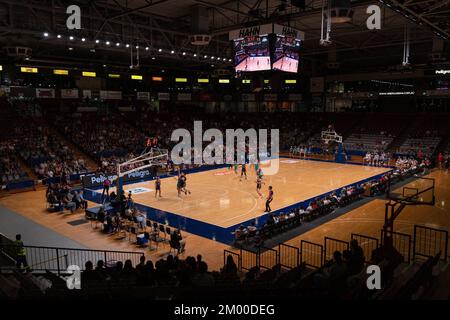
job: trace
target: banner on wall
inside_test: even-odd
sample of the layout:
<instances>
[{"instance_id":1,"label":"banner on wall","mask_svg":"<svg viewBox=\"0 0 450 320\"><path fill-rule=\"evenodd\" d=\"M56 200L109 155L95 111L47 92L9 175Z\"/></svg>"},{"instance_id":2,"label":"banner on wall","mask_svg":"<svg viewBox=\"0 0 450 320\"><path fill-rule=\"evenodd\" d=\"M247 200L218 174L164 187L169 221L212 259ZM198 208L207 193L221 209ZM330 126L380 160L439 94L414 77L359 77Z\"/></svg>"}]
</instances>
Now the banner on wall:
<instances>
[{"instance_id":1,"label":"banner on wall","mask_svg":"<svg viewBox=\"0 0 450 320\"><path fill-rule=\"evenodd\" d=\"M36 89L36 98L45 99L54 99L55 97L55 89L37 88Z\"/></svg>"},{"instance_id":2,"label":"banner on wall","mask_svg":"<svg viewBox=\"0 0 450 320\"><path fill-rule=\"evenodd\" d=\"M104 100L122 100L122 92L120 91L106 91L102 90L101 92L100 90L100 98Z\"/></svg>"},{"instance_id":3,"label":"banner on wall","mask_svg":"<svg viewBox=\"0 0 450 320\"><path fill-rule=\"evenodd\" d=\"M230 31L229 34L229 40L239 39L242 38L255 36L268 34L273 32L273 25L271 24L266 24L264 25L260 25L242 28L237 30Z\"/></svg>"},{"instance_id":4,"label":"banner on wall","mask_svg":"<svg viewBox=\"0 0 450 320\"><path fill-rule=\"evenodd\" d=\"M34 88L12 86L11 88L10 86L10 96L12 97L29 98L33 97L32 98L36 97L36 92Z\"/></svg>"},{"instance_id":5,"label":"banner on wall","mask_svg":"<svg viewBox=\"0 0 450 320\"><path fill-rule=\"evenodd\" d=\"M287 26L276 24L274 24L273 27L273 33L277 34L278 35L282 35L295 38L296 39L304 40L304 32L301 31L297 29Z\"/></svg>"},{"instance_id":6,"label":"banner on wall","mask_svg":"<svg viewBox=\"0 0 450 320\"><path fill-rule=\"evenodd\" d=\"M255 94L241 94L241 101L255 101L256 99L256 98Z\"/></svg>"},{"instance_id":7,"label":"banner on wall","mask_svg":"<svg viewBox=\"0 0 450 320\"><path fill-rule=\"evenodd\" d=\"M150 92L137 92L137 100L150 100Z\"/></svg>"},{"instance_id":8,"label":"banner on wall","mask_svg":"<svg viewBox=\"0 0 450 320\"><path fill-rule=\"evenodd\" d=\"M278 95L276 94L264 94L263 98L265 102L266 101L277 101L278 97Z\"/></svg>"},{"instance_id":9,"label":"banner on wall","mask_svg":"<svg viewBox=\"0 0 450 320\"><path fill-rule=\"evenodd\" d=\"M191 101L192 99L192 95L189 93L178 93L177 98L178 101Z\"/></svg>"},{"instance_id":10,"label":"banner on wall","mask_svg":"<svg viewBox=\"0 0 450 320\"><path fill-rule=\"evenodd\" d=\"M163 101L170 101L170 93L158 92L158 100Z\"/></svg>"},{"instance_id":11,"label":"banner on wall","mask_svg":"<svg viewBox=\"0 0 450 320\"><path fill-rule=\"evenodd\" d=\"M82 93L82 97L83 99L90 98L88 99L92 98L92 91L90 90L83 90Z\"/></svg>"},{"instance_id":12,"label":"banner on wall","mask_svg":"<svg viewBox=\"0 0 450 320\"><path fill-rule=\"evenodd\" d=\"M82 181L85 188L94 188L101 187L106 179L107 178L114 183L117 179L117 175L91 174L93 175L86 175L82 177ZM136 181L141 180L152 177L151 169L144 169L144 170L132 172L122 177L122 181L123 183L131 181Z\"/></svg>"},{"instance_id":13,"label":"banner on wall","mask_svg":"<svg viewBox=\"0 0 450 320\"><path fill-rule=\"evenodd\" d=\"M78 99L79 97L79 90L77 89L61 89L61 98L64 99Z\"/></svg>"}]
</instances>

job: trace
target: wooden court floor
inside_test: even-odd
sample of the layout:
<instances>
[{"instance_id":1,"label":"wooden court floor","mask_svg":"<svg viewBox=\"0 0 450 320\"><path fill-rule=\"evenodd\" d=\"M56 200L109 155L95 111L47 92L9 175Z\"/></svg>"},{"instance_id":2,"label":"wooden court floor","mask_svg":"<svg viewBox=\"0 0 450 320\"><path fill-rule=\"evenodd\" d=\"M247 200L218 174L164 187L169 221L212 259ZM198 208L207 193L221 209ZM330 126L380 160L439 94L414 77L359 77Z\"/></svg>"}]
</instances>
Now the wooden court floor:
<instances>
[{"instance_id":1,"label":"wooden court floor","mask_svg":"<svg viewBox=\"0 0 450 320\"><path fill-rule=\"evenodd\" d=\"M135 190L139 188L144 188L149 191L133 195L134 202L212 224L221 227L229 227L260 216L264 214L268 185L272 186L274 191L274 199L271 205L273 211L314 197L330 191L390 170L385 168L342 164L304 160L297 160L282 158L280 162L278 174L264 177L262 189L263 198L259 197L256 191L256 175L253 168L247 167L248 180L240 179L240 168L237 175L231 170L226 168L201 172L187 175L187 187L192 193L178 197L176 187L177 178L171 177L162 179L162 198L155 198L154 187L154 181L125 185L124 191Z\"/></svg>"},{"instance_id":2,"label":"wooden court floor","mask_svg":"<svg viewBox=\"0 0 450 320\"><path fill-rule=\"evenodd\" d=\"M85 246L94 249L142 251L127 240L117 240L113 237L103 234L97 229L93 229L89 223L73 226L66 222L80 219L85 215L82 211L72 214L66 212L61 214L51 214L46 212L45 197L45 190L19 193L0 198L0 204L21 215ZM379 238L384 219L384 200L375 199L370 202L286 242L292 245L299 246L302 239L322 244L325 236L349 241L351 233L358 233ZM429 206L405 208L395 223L395 231L412 234L414 224L420 224L450 230L450 176L448 172L436 170L428 176L436 179L436 206ZM186 251L180 258L201 254L209 266L209 270L219 270L223 263L223 249L234 250L227 245L191 234L184 232L187 244ZM160 245L157 250L149 251L145 249L146 257L155 261L160 258L165 258L169 253L169 247L165 245ZM27 239L24 234L24 241L30 243L31 239ZM90 203L91 206L96 204ZM301 184L297 188L301 188Z\"/></svg>"}]
</instances>

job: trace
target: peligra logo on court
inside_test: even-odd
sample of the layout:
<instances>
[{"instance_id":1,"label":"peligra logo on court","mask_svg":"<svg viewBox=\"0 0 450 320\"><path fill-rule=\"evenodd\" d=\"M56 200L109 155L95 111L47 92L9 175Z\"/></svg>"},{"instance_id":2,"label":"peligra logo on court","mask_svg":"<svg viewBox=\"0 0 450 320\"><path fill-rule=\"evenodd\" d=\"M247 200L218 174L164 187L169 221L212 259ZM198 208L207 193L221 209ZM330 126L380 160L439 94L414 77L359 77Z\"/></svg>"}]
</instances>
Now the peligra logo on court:
<instances>
[{"instance_id":1,"label":"peligra logo on court","mask_svg":"<svg viewBox=\"0 0 450 320\"><path fill-rule=\"evenodd\" d=\"M225 145L222 131L216 128L210 128L203 132L203 128L202 121L194 121L193 139L190 131L183 128L179 128L173 131L171 135L171 142L178 142L172 149L170 154L172 162L177 165L186 164L208 165L221 164L235 165L250 164L261 164L261 169L264 175L274 175L278 173L279 167L279 129L270 129L270 149L268 148L269 142L269 129L261 129L257 130L252 128L246 130L240 129L225 129ZM203 142L209 142L209 143L203 150Z\"/></svg>"}]
</instances>

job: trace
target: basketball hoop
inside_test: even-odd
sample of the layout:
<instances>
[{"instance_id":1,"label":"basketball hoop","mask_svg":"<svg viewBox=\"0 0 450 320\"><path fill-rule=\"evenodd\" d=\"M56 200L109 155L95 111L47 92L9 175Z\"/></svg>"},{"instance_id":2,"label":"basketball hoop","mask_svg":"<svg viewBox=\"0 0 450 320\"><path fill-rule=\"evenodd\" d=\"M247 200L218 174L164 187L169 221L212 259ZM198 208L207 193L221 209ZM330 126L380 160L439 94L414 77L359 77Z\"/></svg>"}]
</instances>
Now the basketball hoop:
<instances>
[{"instance_id":1,"label":"basketball hoop","mask_svg":"<svg viewBox=\"0 0 450 320\"><path fill-rule=\"evenodd\" d=\"M326 146L327 145L328 145L330 141L336 142L338 143L342 143L342 136L337 134L334 130L330 129L326 130L321 132L321 138Z\"/></svg>"}]
</instances>

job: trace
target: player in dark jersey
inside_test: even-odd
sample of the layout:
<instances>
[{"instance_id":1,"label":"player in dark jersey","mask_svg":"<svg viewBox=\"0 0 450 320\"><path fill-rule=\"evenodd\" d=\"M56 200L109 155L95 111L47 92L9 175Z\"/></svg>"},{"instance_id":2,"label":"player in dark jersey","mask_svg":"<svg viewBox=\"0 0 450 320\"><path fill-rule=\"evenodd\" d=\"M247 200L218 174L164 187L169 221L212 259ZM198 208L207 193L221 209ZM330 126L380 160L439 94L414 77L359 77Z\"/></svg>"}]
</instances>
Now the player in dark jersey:
<instances>
[{"instance_id":1,"label":"player in dark jersey","mask_svg":"<svg viewBox=\"0 0 450 320\"><path fill-rule=\"evenodd\" d=\"M180 198L181 192L183 192L183 187L184 189L185 182L181 173L179 173L177 183L177 189L178 195Z\"/></svg>"},{"instance_id":2,"label":"player in dark jersey","mask_svg":"<svg viewBox=\"0 0 450 320\"><path fill-rule=\"evenodd\" d=\"M180 177L181 183L181 189L180 188L179 194L180 192L181 191L185 193L185 195L190 194L192 193L187 189L186 184L186 182L187 178L185 173L181 173Z\"/></svg>"},{"instance_id":3,"label":"player in dark jersey","mask_svg":"<svg viewBox=\"0 0 450 320\"><path fill-rule=\"evenodd\" d=\"M265 212L271 212L270 204L273 200L273 197L274 193L272 187L273 186L269 186L269 190L268 197L267 196L265 207L266 205Z\"/></svg>"},{"instance_id":4,"label":"player in dark jersey","mask_svg":"<svg viewBox=\"0 0 450 320\"><path fill-rule=\"evenodd\" d=\"M242 177L245 176L246 181L247 179L247 172L246 165L245 163L241 165L241 175L240 180L242 180Z\"/></svg>"},{"instance_id":5,"label":"player in dark jersey","mask_svg":"<svg viewBox=\"0 0 450 320\"><path fill-rule=\"evenodd\" d=\"M159 192L159 197L161 197L161 181L159 177L157 177L155 181L155 199L157 196Z\"/></svg>"}]
</instances>

